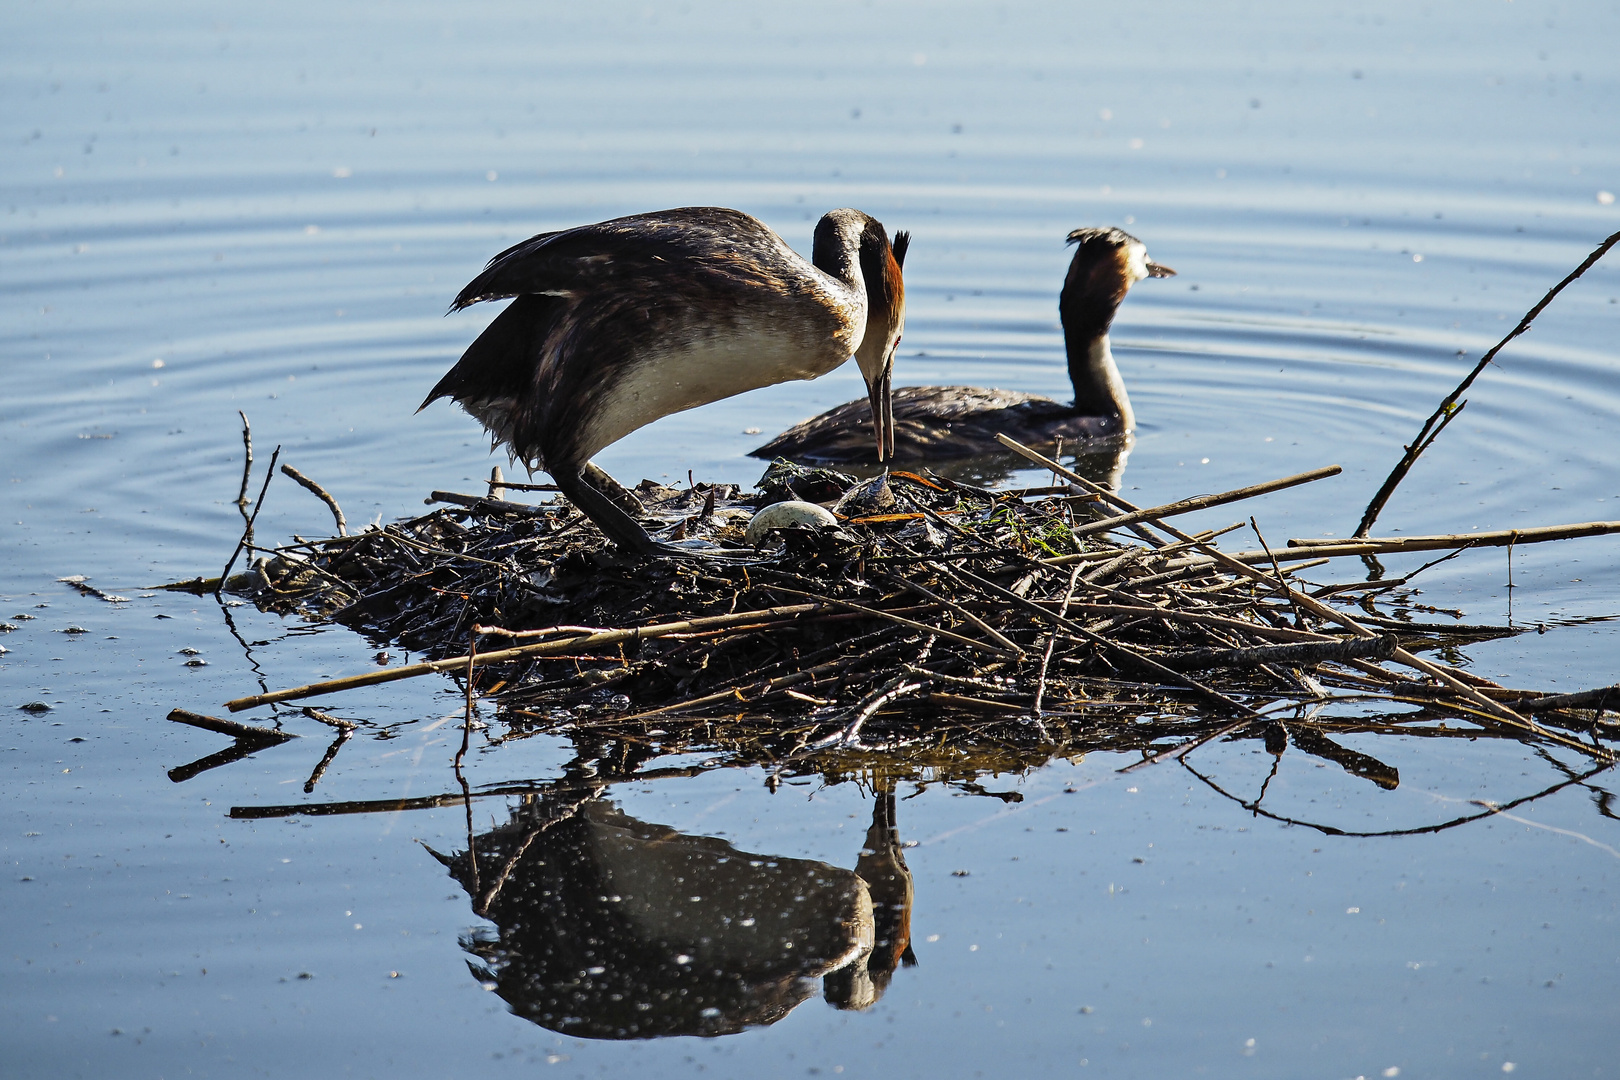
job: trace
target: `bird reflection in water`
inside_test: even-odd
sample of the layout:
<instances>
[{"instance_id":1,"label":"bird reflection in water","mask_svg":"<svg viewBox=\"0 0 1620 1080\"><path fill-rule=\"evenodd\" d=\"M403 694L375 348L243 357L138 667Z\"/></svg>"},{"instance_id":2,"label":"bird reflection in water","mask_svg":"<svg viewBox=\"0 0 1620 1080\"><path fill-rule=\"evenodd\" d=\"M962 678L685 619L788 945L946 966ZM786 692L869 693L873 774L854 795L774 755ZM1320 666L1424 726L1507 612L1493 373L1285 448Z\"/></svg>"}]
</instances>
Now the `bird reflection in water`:
<instances>
[{"instance_id":1,"label":"bird reflection in water","mask_svg":"<svg viewBox=\"0 0 1620 1080\"><path fill-rule=\"evenodd\" d=\"M915 964L908 935L913 883L901 853L892 791L878 791L872 824L853 871L817 861L745 853L718 838L688 835L631 817L594 792L572 802L531 796L513 809L510 822L475 838L472 851L439 857L492 926L464 938L473 972L519 1015L562 1034L601 1039L633 1039L680 1035L722 1035L776 1022L822 987L826 1000L838 1008L864 1009L879 1000L897 966Z\"/></svg>"},{"instance_id":2,"label":"bird reflection in water","mask_svg":"<svg viewBox=\"0 0 1620 1080\"><path fill-rule=\"evenodd\" d=\"M1055 451L1049 446L1046 451L1084 477L1112 491L1121 489L1131 447L1126 445L1091 446L1081 444L1066 448L1060 441ZM1027 473L1038 468L1009 454L970 457L930 463L926 473L987 488L1008 486L1016 473L1023 471ZM880 471L876 469L839 464L835 468L860 475Z\"/></svg>"}]
</instances>

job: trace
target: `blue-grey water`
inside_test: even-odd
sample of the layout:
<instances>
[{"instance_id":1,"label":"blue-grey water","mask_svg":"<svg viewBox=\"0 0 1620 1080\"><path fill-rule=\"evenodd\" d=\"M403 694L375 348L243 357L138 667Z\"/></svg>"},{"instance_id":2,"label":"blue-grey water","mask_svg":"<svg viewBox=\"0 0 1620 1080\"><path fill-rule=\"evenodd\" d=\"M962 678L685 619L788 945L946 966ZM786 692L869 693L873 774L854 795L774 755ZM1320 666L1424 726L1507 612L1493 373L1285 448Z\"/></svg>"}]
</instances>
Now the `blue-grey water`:
<instances>
[{"instance_id":1,"label":"blue-grey water","mask_svg":"<svg viewBox=\"0 0 1620 1080\"><path fill-rule=\"evenodd\" d=\"M1254 513L1269 537L1345 534L1423 416L1528 307L1620 224L1620 9L1612 3L1247 4L327 5L32 3L0 12L0 622L0 863L0 1071L8 1076L645 1075L1442 1077L1615 1075L1620 1003L1620 842L1613 778L1580 753L1499 739L1343 738L1401 771L1390 791L1299 751L1283 755L1263 807L1321 829L1255 815L1176 764L1119 776L1110 754L979 781L1017 805L938 782L898 805L915 885L912 966L863 1012L809 1000L739 1034L618 1041L560 1034L517 1013L468 951L496 931L432 854L466 850L461 807L330 817L230 819L229 807L451 793L461 702L450 681L417 680L351 693L324 706L364 724L310 795L302 789L332 732L289 712L297 740L174 784L165 771L223 748L224 737L164 722L171 707L218 714L228 697L369 669L375 647L359 638L149 587L219 570L239 534L240 409L251 419L260 470L272 450L334 492L353 523L414 515L431 489L475 490L494 460L475 421L443 404L412 410L494 311L442 312L491 253L535 232L658 207L716 203L756 214L804 251L816 216L849 204L914 233L898 382L974 382L1065 395L1057 300L1070 228L1115 223L1180 273L1132 292L1113 335L1141 427L1124 479L1145 506L1338 462L1344 476L1188 520L1212 528ZM1467 408L1402 485L1375 532L1431 533L1620 518L1620 263L1612 256L1567 290L1474 386ZM1426 572L1421 601L1481 621L1545 623L1547 632L1467 648L1473 671L1509 684L1575 691L1620 677L1620 597L1620 539L1596 538L1519 549L1482 551ZM874 804L865 785L765 785L762 772L720 770L610 789L605 797L630 818L760 855L853 868ZM751 483L761 469L745 452L777 430L861 392L853 368L665 419L598 458L613 474ZM473 788L558 779L573 750L533 737L472 754ZM1253 800L1274 762L1254 741L1200 748L1188 762L1225 791ZM330 532L321 503L278 480L259 519L260 539ZM1379 836L1436 824L1557 787L1512 811L1439 832ZM519 803L494 796L474 804L480 834L507 824ZM128 601L110 604L57 581L72 574Z\"/></svg>"}]
</instances>

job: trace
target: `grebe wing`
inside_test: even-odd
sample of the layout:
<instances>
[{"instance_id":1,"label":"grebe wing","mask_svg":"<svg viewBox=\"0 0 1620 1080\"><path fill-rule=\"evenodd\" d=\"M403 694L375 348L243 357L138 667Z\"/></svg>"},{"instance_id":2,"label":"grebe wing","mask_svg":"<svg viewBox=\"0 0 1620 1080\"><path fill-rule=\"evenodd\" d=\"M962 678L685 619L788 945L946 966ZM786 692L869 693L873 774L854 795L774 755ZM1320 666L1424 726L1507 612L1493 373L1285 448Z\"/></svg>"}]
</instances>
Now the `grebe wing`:
<instances>
[{"instance_id":1,"label":"grebe wing","mask_svg":"<svg viewBox=\"0 0 1620 1080\"><path fill-rule=\"evenodd\" d=\"M452 312L478 302L528 294L570 295L620 281L641 280L651 285L679 270L680 274L753 281L789 259L804 262L761 222L739 211L713 207L687 207L629 216L559 231L538 234L496 255L481 273L463 288L451 306Z\"/></svg>"},{"instance_id":2,"label":"grebe wing","mask_svg":"<svg viewBox=\"0 0 1620 1080\"><path fill-rule=\"evenodd\" d=\"M1068 408L1038 395L1022 392L966 386L912 386L893 389L893 411L898 450L900 441L919 446L934 443L931 434L986 414L1002 414L1006 410L1043 403L1057 410ZM794 426L750 453L757 458L803 457L834 461L866 461L870 456L871 407L867 398L848 402Z\"/></svg>"},{"instance_id":3,"label":"grebe wing","mask_svg":"<svg viewBox=\"0 0 1620 1080\"><path fill-rule=\"evenodd\" d=\"M895 461L908 462L949 459L1006 452L994 438L999 432L1031 445L1049 445L1061 437L1067 444L1120 436L1118 417L1082 415L1073 406L1032 393L965 386L905 387L894 391ZM780 458L818 463L854 463L870 461L870 406L865 399L852 401L799 424L750 453L752 457Z\"/></svg>"},{"instance_id":4,"label":"grebe wing","mask_svg":"<svg viewBox=\"0 0 1620 1080\"><path fill-rule=\"evenodd\" d=\"M1056 403L1043 396L1025 392L969 386L938 386L934 387L903 387L894 392L896 417L903 415L908 419L921 420L932 418L949 421L1026 405L1031 402Z\"/></svg>"}]
</instances>

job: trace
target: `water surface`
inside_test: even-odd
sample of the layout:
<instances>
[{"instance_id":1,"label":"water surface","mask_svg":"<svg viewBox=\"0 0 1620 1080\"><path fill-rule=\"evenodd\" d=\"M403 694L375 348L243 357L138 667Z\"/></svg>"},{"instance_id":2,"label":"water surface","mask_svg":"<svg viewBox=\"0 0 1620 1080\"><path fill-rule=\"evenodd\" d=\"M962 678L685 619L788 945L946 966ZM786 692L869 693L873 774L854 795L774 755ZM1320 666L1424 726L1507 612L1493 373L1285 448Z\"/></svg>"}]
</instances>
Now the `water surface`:
<instances>
[{"instance_id":1,"label":"water surface","mask_svg":"<svg viewBox=\"0 0 1620 1080\"><path fill-rule=\"evenodd\" d=\"M11 776L0 842L6 922L0 1034L15 1076L344 1074L969 1075L1006 1074L1358 1076L1610 1075L1619 973L1613 780L1581 754L1500 741L1362 735L1345 742L1400 772L1392 790L1296 749L1276 761L1254 741L1209 746L1179 765L1119 776L1115 754L978 780L978 790L942 781L767 785L757 769L606 786L595 822L634 821L713 861L714 845L846 883L887 786L912 879L914 958L865 1011L831 1007L822 982L792 983L734 1034L619 1040L528 1020L480 958L503 927L424 845L454 860L470 848L461 807L331 817L229 818L229 808L451 794L460 700L450 682L397 683L329 702L362 726L310 795L302 789L332 732L290 712L301 739L174 784L164 771L222 749L221 737L163 722L173 706L217 713L226 698L372 667L369 642L147 587L218 570L239 534L240 410L251 419L261 469L272 448L334 492L353 522L413 515L433 488L474 489L494 461L475 422L443 404L412 410L494 311L442 312L492 252L535 232L657 207L718 203L755 213L803 251L823 210L853 204L914 235L899 378L1066 393L1056 301L1072 227L1116 223L1181 274L1134 290L1113 335L1141 426L1123 482L1143 505L1339 462L1343 477L1188 519L1215 528L1253 511L1269 537L1347 534L1405 440L1461 373L1619 222L1620 164L1613 5L1508 5L1005 7L834 4L783 13L748 5L433 8L55 5L6 12L0 169L0 342L8 383L0 414L0 620L0 742ZM1425 533L1618 518L1620 266L1606 262L1570 289L1471 391L1469 407L1401 487L1375 531ZM1478 552L1428 572L1421 601L1479 622L1514 618L1548 631L1468 648L1472 669L1510 684L1572 690L1616 681L1616 614L1620 545L1600 538L1519 550ZM752 483L761 469L745 452L796 420L861 393L853 368L669 418L601 455L614 474ZM536 737L475 753L467 777L476 790L579 780L580 748ZM331 519L312 497L277 481L260 516L260 536L324 535ZM471 847L524 819L520 798L478 799ZM1557 787L1511 812L1435 832L1384 836L1436 825ZM56 582L74 573L129 602L108 604Z\"/></svg>"}]
</instances>

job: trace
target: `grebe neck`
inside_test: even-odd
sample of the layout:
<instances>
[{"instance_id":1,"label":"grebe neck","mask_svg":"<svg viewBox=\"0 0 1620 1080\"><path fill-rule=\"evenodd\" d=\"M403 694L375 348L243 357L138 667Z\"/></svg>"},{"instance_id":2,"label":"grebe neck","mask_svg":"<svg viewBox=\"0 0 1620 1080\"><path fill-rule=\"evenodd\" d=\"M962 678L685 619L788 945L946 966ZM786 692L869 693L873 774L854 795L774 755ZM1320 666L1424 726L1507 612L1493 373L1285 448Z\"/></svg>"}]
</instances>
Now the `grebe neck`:
<instances>
[{"instance_id":1,"label":"grebe neck","mask_svg":"<svg viewBox=\"0 0 1620 1080\"><path fill-rule=\"evenodd\" d=\"M1105 332L1082 341L1075 341L1072 335L1068 338L1068 362L1076 410L1088 415L1116 415L1120 418L1122 431L1134 430L1135 420L1124 382L1113 359L1108 334Z\"/></svg>"},{"instance_id":2,"label":"grebe neck","mask_svg":"<svg viewBox=\"0 0 1620 1080\"><path fill-rule=\"evenodd\" d=\"M1076 411L1084 415L1119 416L1122 431L1134 430L1134 413L1110 349L1109 329L1119 306L1134 281L1128 265L1129 249L1110 243L1102 257L1083 258L1096 243L1082 244L1071 264L1060 296L1059 313L1063 328Z\"/></svg>"},{"instance_id":3,"label":"grebe neck","mask_svg":"<svg viewBox=\"0 0 1620 1080\"><path fill-rule=\"evenodd\" d=\"M825 214L818 223L813 239L812 264L844 287L850 294L849 299L859 306L864 316L867 303L867 288L860 257L863 232L866 224L864 215L858 215L856 211L836 210ZM861 336L858 332L854 337L858 342Z\"/></svg>"}]
</instances>

